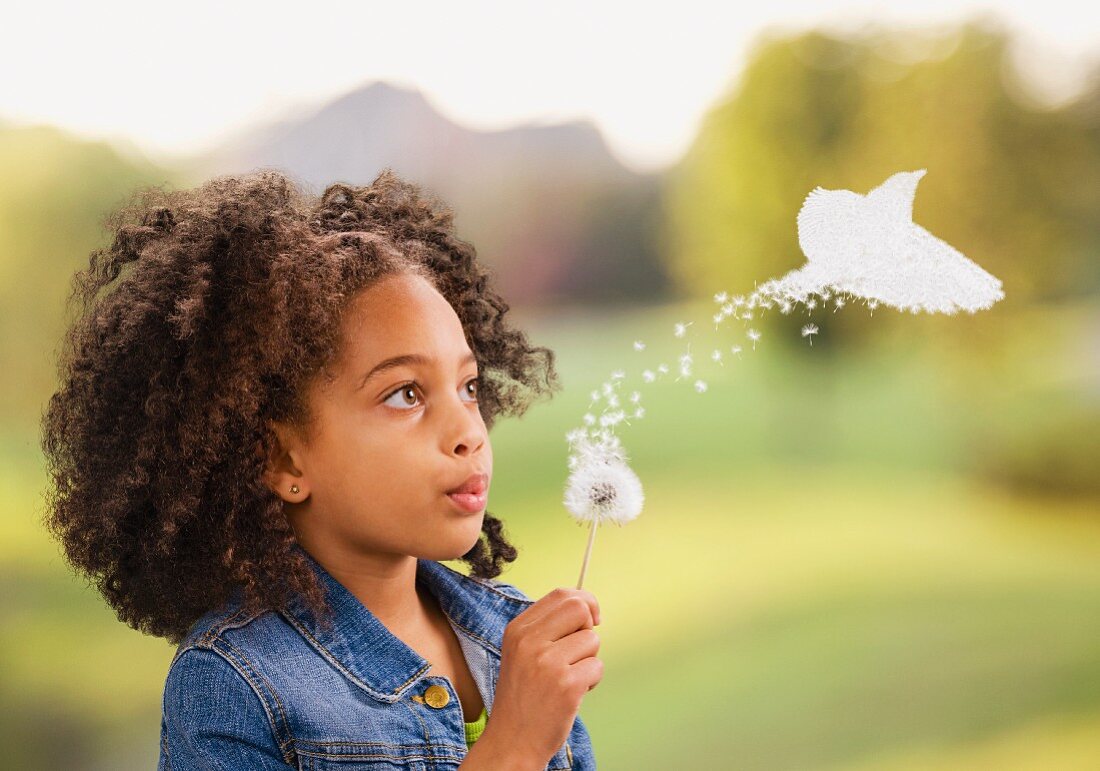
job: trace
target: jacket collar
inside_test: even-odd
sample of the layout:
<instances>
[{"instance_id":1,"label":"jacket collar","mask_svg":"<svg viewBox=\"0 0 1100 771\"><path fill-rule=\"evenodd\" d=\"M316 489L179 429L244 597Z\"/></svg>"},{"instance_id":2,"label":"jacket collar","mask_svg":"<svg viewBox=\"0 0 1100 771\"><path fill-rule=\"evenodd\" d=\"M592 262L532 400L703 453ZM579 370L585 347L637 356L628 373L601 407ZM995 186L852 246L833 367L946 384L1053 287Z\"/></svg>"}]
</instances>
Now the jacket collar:
<instances>
[{"instance_id":1,"label":"jacket collar","mask_svg":"<svg viewBox=\"0 0 1100 771\"><path fill-rule=\"evenodd\" d=\"M332 612L332 628L324 629L299 596L293 597L283 615L332 664L377 700L395 702L428 672L432 664L390 632L359 600L299 545L291 547L300 551L323 584ZM416 580L423 583L437 599L443 611L455 626L484 648L499 657L504 627L534 602L506 594L487 580L465 575L436 561L417 558Z\"/></svg>"}]
</instances>

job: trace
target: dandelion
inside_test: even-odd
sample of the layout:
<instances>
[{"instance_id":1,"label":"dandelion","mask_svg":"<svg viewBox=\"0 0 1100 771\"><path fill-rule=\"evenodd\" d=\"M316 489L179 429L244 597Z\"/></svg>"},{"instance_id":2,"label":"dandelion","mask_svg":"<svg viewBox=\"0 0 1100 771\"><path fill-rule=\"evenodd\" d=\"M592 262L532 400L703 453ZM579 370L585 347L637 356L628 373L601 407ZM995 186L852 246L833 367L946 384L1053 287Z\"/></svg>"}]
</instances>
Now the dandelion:
<instances>
[{"instance_id":1,"label":"dandelion","mask_svg":"<svg viewBox=\"0 0 1100 771\"><path fill-rule=\"evenodd\" d=\"M752 320L754 315L750 312L747 311L742 314L741 313L741 318L745 320Z\"/></svg>"},{"instance_id":2,"label":"dandelion","mask_svg":"<svg viewBox=\"0 0 1100 771\"><path fill-rule=\"evenodd\" d=\"M667 365L663 363L659 364L657 369L660 374L666 374L670 371Z\"/></svg>"},{"instance_id":3,"label":"dandelion","mask_svg":"<svg viewBox=\"0 0 1100 771\"><path fill-rule=\"evenodd\" d=\"M712 317L715 325L716 330L718 326L725 317L722 313L717 313Z\"/></svg>"},{"instance_id":4,"label":"dandelion","mask_svg":"<svg viewBox=\"0 0 1100 771\"><path fill-rule=\"evenodd\" d=\"M728 298L728 294L724 291L718 293L714 295L714 301L719 304L722 304L726 302Z\"/></svg>"},{"instance_id":5,"label":"dandelion","mask_svg":"<svg viewBox=\"0 0 1100 771\"><path fill-rule=\"evenodd\" d=\"M753 342L753 349L755 352L755 345L756 341L760 339L761 333L757 330L753 328L749 328L746 333L747 337Z\"/></svg>"},{"instance_id":6,"label":"dandelion","mask_svg":"<svg viewBox=\"0 0 1100 771\"><path fill-rule=\"evenodd\" d=\"M711 358L712 360L721 364L722 362L722 352L717 349L712 350Z\"/></svg>"},{"instance_id":7,"label":"dandelion","mask_svg":"<svg viewBox=\"0 0 1100 771\"><path fill-rule=\"evenodd\" d=\"M604 382L602 385L602 391L604 395L611 395L614 391L612 384L608 382Z\"/></svg>"},{"instance_id":8,"label":"dandelion","mask_svg":"<svg viewBox=\"0 0 1100 771\"><path fill-rule=\"evenodd\" d=\"M582 588L597 527L602 522L612 522L620 526L636 518L641 512L644 502L644 494L640 479L628 465L625 454L618 440L591 441L583 437L573 449L577 460L567 481L563 503L573 518L580 523L588 522L590 530L577 588Z\"/></svg>"},{"instance_id":9,"label":"dandelion","mask_svg":"<svg viewBox=\"0 0 1100 771\"><path fill-rule=\"evenodd\" d=\"M586 413L583 417L584 422L590 426L592 425L597 421L594 415L590 413Z\"/></svg>"},{"instance_id":10,"label":"dandelion","mask_svg":"<svg viewBox=\"0 0 1100 771\"><path fill-rule=\"evenodd\" d=\"M674 327L674 335L678 338L684 337L687 327L692 325L695 322L682 323L684 322L677 322Z\"/></svg>"},{"instance_id":11,"label":"dandelion","mask_svg":"<svg viewBox=\"0 0 1100 771\"><path fill-rule=\"evenodd\" d=\"M872 299L867 302L867 307L871 310L871 315L873 318L873 311L878 305L878 300Z\"/></svg>"},{"instance_id":12,"label":"dandelion","mask_svg":"<svg viewBox=\"0 0 1100 771\"><path fill-rule=\"evenodd\" d=\"M655 381L656 377L655 373L651 370L647 369L642 372L642 377L645 383L651 383Z\"/></svg>"},{"instance_id":13,"label":"dandelion","mask_svg":"<svg viewBox=\"0 0 1100 771\"><path fill-rule=\"evenodd\" d=\"M634 351L641 351L645 349L645 343L639 340L635 340L633 344Z\"/></svg>"},{"instance_id":14,"label":"dandelion","mask_svg":"<svg viewBox=\"0 0 1100 771\"><path fill-rule=\"evenodd\" d=\"M593 402L598 401L601 397L599 390L592 390L590 396L591 394L591 401Z\"/></svg>"},{"instance_id":15,"label":"dandelion","mask_svg":"<svg viewBox=\"0 0 1100 771\"><path fill-rule=\"evenodd\" d=\"M734 306L739 307L745 304L745 297L738 295L733 298L733 302Z\"/></svg>"},{"instance_id":16,"label":"dandelion","mask_svg":"<svg viewBox=\"0 0 1100 771\"><path fill-rule=\"evenodd\" d=\"M808 310L812 310L817 307L817 302L814 298L809 298L805 304Z\"/></svg>"},{"instance_id":17,"label":"dandelion","mask_svg":"<svg viewBox=\"0 0 1100 771\"><path fill-rule=\"evenodd\" d=\"M791 303L787 300L783 300L780 305L780 310L782 314L786 315L791 311L792 307Z\"/></svg>"},{"instance_id":18,"label":"dandelion","mask_svg":"<svg viewBox=\"0 0 1100 771\"><path fill-rule=\"evenodd\" d=\"M810 344L812 347L812 335L817 334L819 330L817 326L813 324L806 324L801 329L801 337L810 337Z\"/></svg>"},{"instance_id":19,"label":"dandelion","mask_svg":"<svg viewBox=\"0 0 1100 771\"><path fill-rule=\"evenodd\" d=\"M619 397L615 394L611 394L608 398L608 406L611 408L615 408L619 406Z\"/></svg>"},{"instance_id":20,"label":"dandelion","mask_svg":"<svg viewBox=\"0 0 1100 771\"><path fill-rule=\"evenodd\" d=\"M694 389L699 393L704 393L707 389L707 385L704 381L700 380L696 380L694 384Z\"/></svg>"},{"instance_id":21,"label":"dandelion","mask_svg":"<svg viewBox=\"0 0 1100 771\"><path fill-rule=\"evenodd\" d=\"M835 308L834 309L834 313L839 309L845 307L845 302L843 298L839 296L837 296L834 301Z\"/></svg>"},{"instance_id":22,"label":"dandelion","mask_svg":"<svg viewBox=\"0 0 1100 771\"><path fill-rule=\"evenodd\" d=\"M736 355L740 356L742 350L742 346L738 345L733 345L731 348L731 352Z\"/></svg>"},{"instance_id":23,"label":"dandelion","mask_svg":"<svg viewBox=\"0 0 1100 771\"><path fill-rule=\"evenodd\" d=\"M693 360L691 353L685 353L679 357L680 377L686 377L691 375L691 367Z\"/></svg>"},{"instance_id":24,"label":"dandelion","mask_svg":"<svg viewBox=\"0 0 1100 771\"><path fill-rule=\"evenodd\" d=\"M637 391L633 391L630 396L631 403L636 404L641 400L641 393Z\"/></svg>"},{"instance_id":25,"label":"dandelion","mask_svg":"<svg viewBox=\"0 0 1100 771\"><path fill-rule=\"evenodd\" d=\"M827 302L831 298L831 294L827 291L821 291L820 295L822 302Z\"/></svg>"},{"instance_id":26,"label":"dandelion","mask_svg":"<svg viewBox=\"0 0 1100 771\"><path fill-rule=\"evenodd\" d=\"M724 315L729 316L734 314L734 307L732 303L727 303L721 306L721 311Z\"/></svg>"},{"instance_id":27,"label":"dandelion","mask_svg":"<svg viewBox=\"0 0 1100 771\"><path fill-rule=\"evenodd\" d=\"M644 407L639 406L635 409L634 416L636 418L642 418L645 413Z\"/></svg>"}]
</instances>

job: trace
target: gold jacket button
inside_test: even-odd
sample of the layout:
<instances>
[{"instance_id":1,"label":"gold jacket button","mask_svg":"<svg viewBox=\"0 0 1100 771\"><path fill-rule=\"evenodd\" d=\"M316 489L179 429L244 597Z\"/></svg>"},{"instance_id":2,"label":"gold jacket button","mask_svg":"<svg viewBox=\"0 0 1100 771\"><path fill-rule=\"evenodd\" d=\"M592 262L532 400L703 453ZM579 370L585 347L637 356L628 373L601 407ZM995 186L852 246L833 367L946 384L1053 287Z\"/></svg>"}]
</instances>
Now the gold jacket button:
<instances>
[{"instance_id":1,"label":"gold jacket button","mask_svg":"<svg viewBox=\"0 0 1100 771\"><path fill-rule=\"evenodd\" d=\"M424 698L427 704L432 707L437 709L446 706L449 702L449 694L446 688L440 685L430 685L424 693Z\"/></svg>"}]
</instances>

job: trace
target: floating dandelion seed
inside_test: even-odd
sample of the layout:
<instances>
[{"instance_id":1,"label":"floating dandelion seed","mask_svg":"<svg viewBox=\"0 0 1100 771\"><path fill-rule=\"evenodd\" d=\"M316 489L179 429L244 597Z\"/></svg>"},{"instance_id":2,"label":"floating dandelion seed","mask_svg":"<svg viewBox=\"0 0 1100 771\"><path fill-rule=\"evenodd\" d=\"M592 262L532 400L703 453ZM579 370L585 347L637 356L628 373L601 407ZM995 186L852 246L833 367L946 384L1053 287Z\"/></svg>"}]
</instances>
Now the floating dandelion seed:
<instances>
[{"instance_id":1,"label":"floating dandelion seed","mask_svg":"<svg viewBox=\"0 0 1100 771\"><path fill-rule=\"evenodd\" d=\"M643 489L639 478L629 466L624 452L617 439L593 441L584 436L573 447L577 460L567 481L563 503L576 521L589 524L590 531L577 588L582 588L597 527L602 522L612 522L620 526L636 518L641 512L644 502Z\"/></svg>"},{"instance_id":2,"label":"floating dandelion seed","mask_svg":"<svg viewBox=\"0 0 1100 771\"><path fill-rule=\"evenodd\" d=\"M684 337L687 327L692 325L695 322L682 323L684 322L677 322L674 326L674 333L675 337L680 338Z\"/></svg>"},{"instance_id":3,"label":"floating dandelion seed","mask_svg":"<svg viewBox=\"0 0 1100 771\"><path fill-rule=\"evenodd\" d=\"M645 343L639 340L635 340L633 344L634 350L639 351L644 350L646 346Z\"/></svg>"},{"instance_id":4,"label":"floating dandelion seed","mask_svg":"<svg viewBox=\"0 0 1100 771\"><path fill-rule=\"evenodd\" d=\"M809 298L805 304L808 310L812 310L817 307L817 302L814 298Z\"/></svg>"},{"instance_id":5,"label":"floating dandelion seed","mask_svg":"<svg viewBox=\"0 0 1100 771\"><path fill-rule=\"evenodd\" d=\"M656 377L655 373L651 370L647 369L642 372L642 376L643 380L647 383L651 383L655 381Z\"/></svg>"},{"instance_id":6,"label":"floating dandelion seed","mask_svg":"<svg viewBox=\"0 0 1100 771\"><path fill-rule=\"evenodd\" d=\"M750 312L747 311L742 314L741 313L741 318L745 320L752 320L754 315Z\"/></svg>"},{"instance_id":7,"label":"floating dandelion seed","mask_svg":"<svg viewBox=\"0 0 1100 771\"><path fill-rule=\"evenodd\" d=\"M617 394L611 394L608 398L608 407L614 408L619 406L619 400Z\"/></svg>"},{"instance_id":8,"label":"floating dandelion seed","mask_svg":"<svg viewBox=\"0 0 1100 771\"><path fill-rule=\"evenodd\" d=\"M813 324L806 324L801 329L801 337L810 337L810 344L812 347L812 335L817 334L819 330L817 326Z\"/></svg>"},{"instance_id":9,"label":"floating dandelion seed","mask_svg":"<svg viewBox=\"0 0 1100 771\"><path fill-rule=\"evenodd\" d=\"M712 317L716 327L718 326L725 317L722 313L717 313Z\"/></svg>"},{"instance_id":10,"label":"floating dandelion seed","mask_svg":"<svg viewBox=\"0 0 1100 771\"><path fill-rule=\"evenodd\" d=\"M586 413L583 417L584 422L588 425L593 425L596 421L596 417L590 413Z\"/></svg>"},{"instance_id":11,"label":"floating dandelion seed","mask_svg":"<svg viewBox=\"0 0 1100 771\"><path fill-rule=\"evenodd\" d=\"M711 356L712 360L721 364L722 362L722 352L717 349L713 349Z\"/></svg>"},{"instance_id":12,"label":"floating dandelion seed","mask_svg":"<svg viewBox=\"0 0 1100 771\"><path fill-rule=\"evenodd\" d=\"M641 400L641 393L637 391L633 391L630 396L631 403L636 404Z\"/></svg>"},{"instance_id":13,"label":"floating dandelion seed","mask_svg":"<svg viewBox=\"0 0 1100 771\"><path fill-rule=\"evenodd\" d=\"M666 364L662 363L658 365L658 372L662 374L666 374L670 371Z\"/></svg>"},{"instance_id":14,"label":"floating dandelion seed","mask_svg":"<svg viewBox=\"0 0 1100 771\"><path fill-rule=\"evenodd\" d=\"M734 306L739 307L745 304L745 297L738 295L733 298L733 302Z\"/></svg>"},{"instance_id":15,"label":"floating dandelion seed","mask_svg":"<svg viewBox=\"0 0 1100 771\"><path fill-rule=\"evenodd\" d=\"M753 342L753 349L755 352L755 344L757 340L761 338L761 333L757 330L753 328L749 328L746 333L747 337Z\"/></svg>"},{"instance_id":16,"label":"floating dandelion seed","mask_svg":"<svg viewBox=\"0 0 1100 771\"><path fill-rule=\"evenodd\" d=\"M612 380L620 380L625 377L625 372L621 370L616 370L611 373Z\"/></svg>"},{"instance_id":17,"label":"floating dandelion seed","mask_svg":"<svg viewBox=\"0 0 1100 771\"><path fill-rule=\"evenodd\" d=\"M722 313L727 316L733 315L734 311L734 307L732 303L725 303L721 308Z\"/></svg>"},{"instance_id":18,"label":"floating dandelion seed","mask_svg":"<svg viewBox=\"0 0 1100 771\"><path fill-rule=\"evenodd\" d=\"M634 418L642 418L645 413L644 407L639 406L635 409Z\"/></svg>"},{"instance_id":19,"label":"floating dandelion seed","mask_svg":"<svg viewBox=\"0 0 1100 771\"><path fill-rule=\"evenodd\" d=\"M700 380L695 380L694 387L697 392L702 393L707 390L707 385L704 381Z\"/></svg>"},{"instance_id":20,"label":"floating dandelion seed","mask_svg":"<svg viewBox=\"0 0 1100 771\"><path fill-rule=\"evenodd\" d=\"M742 349L741 345L733 345L731 348L731 352L736 355L740 356Z\"/></svg>"},{"instance_id":21,"label":"floating dandelion seed","mask_svg":"<svg viewBox=\"0 0 1100 771\"><path fill-rule=\"evenodd\" d=\"M594 403L594 401L598 401L601 397L599 390L592 390L591 393L591 399Z\"/></svg>"},{"instance_id":22,"label":"floating dandelion seed","mask_svg":"<svg viewBox=\"0 0 1100 771\"><path fill-rule=\"evenodd\" d=\"M834 309L834 313L839 309L845 307L845 302L843 298L838 296L834 301L835 308Z\"/></svg>"},{"instance_id":23,"label":"floating dandelion seed","mask_svg":"<svg viewBox=\"0 0 1100 771\"><path fill-rule=\"evenodd\" d=\"M721 304L726 302L728 298L728 294L724 291L718 293L714 295L714 302Z\"/></svg>"},{"instance_id":24,"label":"floating dandelion seed","mask_svg":"<svg viewBox=\"0 0 1100 771\"><path fill-rule=\"evenodd\" d=\"M780 310L782 314L787 314L791 311L792 307L791 303L785 300L780 303Z\"/></svg>"}]
</instances>

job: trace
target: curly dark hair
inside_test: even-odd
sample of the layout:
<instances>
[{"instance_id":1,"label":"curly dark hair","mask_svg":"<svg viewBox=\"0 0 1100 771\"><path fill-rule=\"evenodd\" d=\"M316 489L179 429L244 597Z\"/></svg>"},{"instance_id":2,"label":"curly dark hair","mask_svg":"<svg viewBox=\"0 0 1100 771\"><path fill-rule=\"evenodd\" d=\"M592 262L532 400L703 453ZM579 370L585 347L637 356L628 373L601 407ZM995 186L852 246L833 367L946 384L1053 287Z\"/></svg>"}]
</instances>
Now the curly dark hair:
<instances>
[{"instance_id":1,"label":"curly dark hair","mask_svg":"<svg viewBox=\"0 0 1100 771\"><path fill-rule=\"evenodd\" d=\"M451 208L386 167L368 187L332 183L318 198L281 171L264 167L246 174L216 177L193 189L172 191L158 185L137 190L104 220L112 244L91 253L88 266L74 274L67 306L80 305L58 356L59 386L41 417L42 441L51 484L44 524L62 545L68 561L88 578L127 625L178 644L201 614L222 606L238 586L249 611L284 608L291 592L300 594L323 621L329 618L323 588L299 553L280 498L263 480L266 460L278 441L268 421L286 421L309 433L312 419L303 396L311 379L325 374L342 349L340 316L353 296L382 277L407 270L425 276L455 309L482 372L478 407L489 429L498 415L521 415L537 397L559 389L552 350L530 345L525 334L505 322L508 306L490 285L490 270L477 262L474 246L456 237ZM477 578L495 578L517 555L500 520L486 511L481 538L463 558Z\"/></svg>"}]
</instances>

